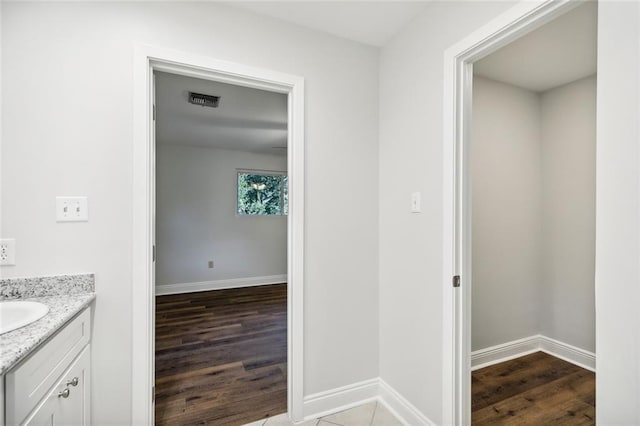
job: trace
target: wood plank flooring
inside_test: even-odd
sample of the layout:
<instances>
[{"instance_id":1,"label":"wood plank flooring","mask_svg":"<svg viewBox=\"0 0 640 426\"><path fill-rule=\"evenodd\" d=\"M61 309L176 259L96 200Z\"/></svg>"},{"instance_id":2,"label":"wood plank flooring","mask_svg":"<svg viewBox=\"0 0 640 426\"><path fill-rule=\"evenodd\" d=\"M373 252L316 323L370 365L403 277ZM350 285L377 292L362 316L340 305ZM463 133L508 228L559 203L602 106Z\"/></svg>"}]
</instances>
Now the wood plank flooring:
<instances>
[{"instance_id":1,"label":"wood plank flooring","mask_svg":"<svg viewBox=\"0 0 640 426\"><path fill-rule=\"evenodd\" d=\"M156 425L240 425L286 412L287 394L287 284L162 296L156 297L156 380L155 407Z\"/></svg>"},{"instance_id":2,"label":"wood plank flooring","mask_svg":"<svg viewBox=\"0 0 640 426\"><path fill-rule=\"evenodd\" d=\"M537 352L516 359L477 370L472 373L472 425L494 425L499 424L522 425L595 425L595 373L569 363L542 352Z\"/></svg>"}]
</instances>

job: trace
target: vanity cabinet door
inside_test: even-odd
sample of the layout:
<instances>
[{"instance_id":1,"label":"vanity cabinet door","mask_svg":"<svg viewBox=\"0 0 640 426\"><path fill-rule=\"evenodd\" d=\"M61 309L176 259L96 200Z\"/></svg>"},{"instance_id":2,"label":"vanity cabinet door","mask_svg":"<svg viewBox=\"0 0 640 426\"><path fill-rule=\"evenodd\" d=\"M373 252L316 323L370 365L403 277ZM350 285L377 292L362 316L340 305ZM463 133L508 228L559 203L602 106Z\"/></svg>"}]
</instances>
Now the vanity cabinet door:
<instances>
[{"instance_id":1,"label":"vanity cabinet door","mask_svg":"<svg viewBox=\"0 0 640 426\"><path fill-rule=\"evenodd\" d=\"M90 347L88 344L44 399L40 405L27 419L23 424L30 426L78 426L90 424L90 393Z\"/></svg>"},{"instance_id":2,"label":"vanity cabinet door","mask_svg":"<svg viewBox=\"0 0 640 426\"><path fill-rule=\"evenodd\" d=\"M45 400L27 420L24 424L31 426L53 426L54 424L58 424L58 417L57 413L59 409L58 406L58 401L49 395Z\"/></svg>"}]
</instances>

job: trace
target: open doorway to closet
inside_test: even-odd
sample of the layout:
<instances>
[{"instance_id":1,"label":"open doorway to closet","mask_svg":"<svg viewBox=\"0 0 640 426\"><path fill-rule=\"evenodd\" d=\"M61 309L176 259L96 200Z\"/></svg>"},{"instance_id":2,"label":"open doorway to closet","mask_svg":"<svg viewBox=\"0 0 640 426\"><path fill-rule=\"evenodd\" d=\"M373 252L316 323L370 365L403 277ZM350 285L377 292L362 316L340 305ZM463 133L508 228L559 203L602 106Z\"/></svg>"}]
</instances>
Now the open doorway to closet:
<instances>
[{"instance_id":1,"label":"open doorway to closet","mask_svg":"<svg viewBox=\"0 0 640 426\"><path fill-rule=\"evenodd\" d=\"M155 70L155 227L156 251L155 274L155 423L161 425L209 422L215 424L243 424L287 412L288 303L287 299L289 182L288 171L288 94L280 93Z\"/></svg>"},{"instance_id":2,"label":"open doorway to closet","mask_svg":"<svg viewBox=\"0 0 640 426\"><path fill-rule=\"evenodd\" d=\"M559 422L595 424L595 235L596 81L597 2L589 2L575 8L474 63L473 68L473 93L469 159L471 280L471 424L551 424Z\"/></svg>"}]
</instances>

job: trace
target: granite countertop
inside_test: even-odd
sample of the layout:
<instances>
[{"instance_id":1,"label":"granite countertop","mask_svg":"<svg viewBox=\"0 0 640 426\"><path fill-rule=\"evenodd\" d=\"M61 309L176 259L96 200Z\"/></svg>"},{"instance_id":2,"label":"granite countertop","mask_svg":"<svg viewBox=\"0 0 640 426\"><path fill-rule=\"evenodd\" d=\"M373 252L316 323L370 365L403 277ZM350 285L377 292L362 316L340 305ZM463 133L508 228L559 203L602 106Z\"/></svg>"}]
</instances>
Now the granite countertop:
<instances>
[{"instance_id":1,"label":"granite countertop","mask_svg":"<svg viewBox=\"0 0 640 426\"><path fill-rule=\"evenodd\" d=\"M49 306L49 312L42 318L28 325L0 335L0 374L4 374L10 369L24 359L70 320L85 308L89 306L96 297L93 274L84 274L52 277L2 279L0 283L0 301L15 300L23 300L36 301Z\"/></svg>"}]
</instances>

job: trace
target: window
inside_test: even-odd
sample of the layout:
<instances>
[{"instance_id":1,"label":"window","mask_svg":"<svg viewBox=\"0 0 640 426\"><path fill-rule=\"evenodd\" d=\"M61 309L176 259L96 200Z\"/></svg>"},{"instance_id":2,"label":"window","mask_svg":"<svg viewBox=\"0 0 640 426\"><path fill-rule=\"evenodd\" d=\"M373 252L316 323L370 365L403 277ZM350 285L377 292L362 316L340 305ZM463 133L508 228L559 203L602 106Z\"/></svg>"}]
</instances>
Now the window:
<instances>
[{"instance_id":1,"label":"window","mask_svg":"<svg viewBox=\"0 0 640 426\"><path fill-rule=\"evenodd\" d=\"M285 172L270 172L251 170L239 170L237 173L237 214L242 215L288 215L288 178Z\"/></svg>"}]
</instances>

